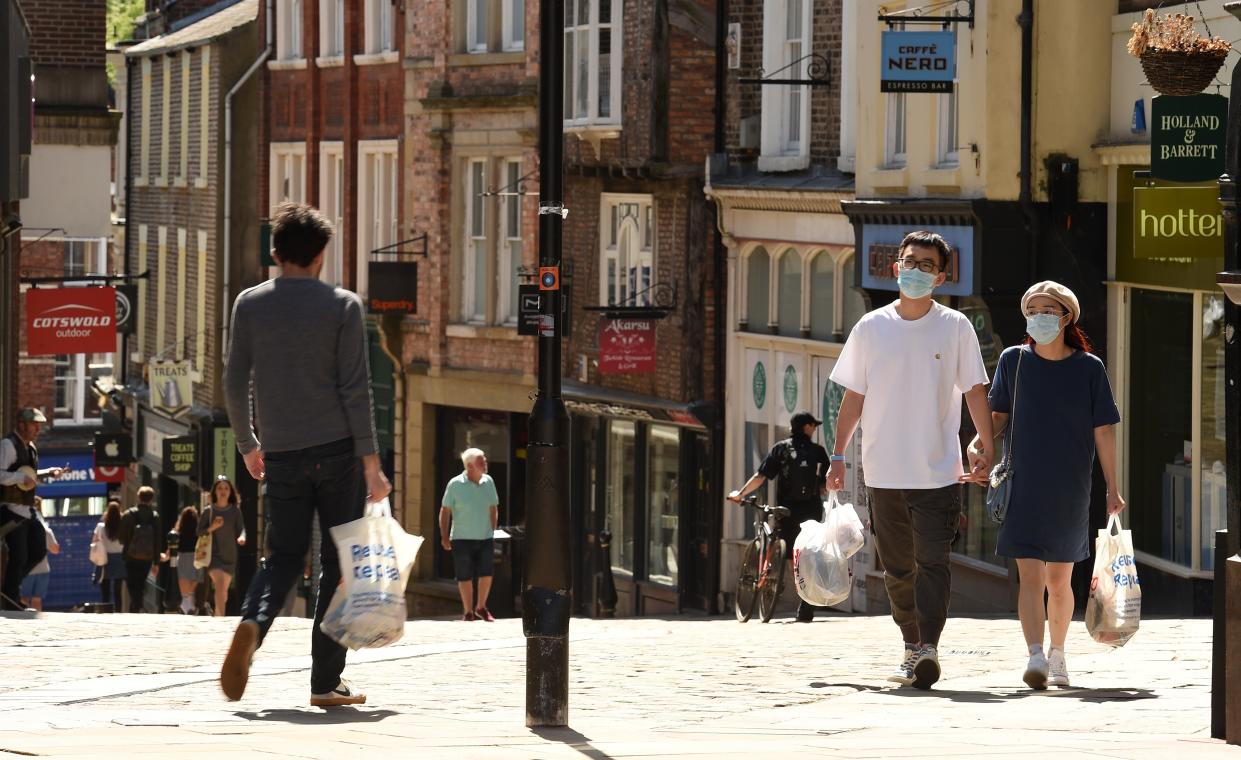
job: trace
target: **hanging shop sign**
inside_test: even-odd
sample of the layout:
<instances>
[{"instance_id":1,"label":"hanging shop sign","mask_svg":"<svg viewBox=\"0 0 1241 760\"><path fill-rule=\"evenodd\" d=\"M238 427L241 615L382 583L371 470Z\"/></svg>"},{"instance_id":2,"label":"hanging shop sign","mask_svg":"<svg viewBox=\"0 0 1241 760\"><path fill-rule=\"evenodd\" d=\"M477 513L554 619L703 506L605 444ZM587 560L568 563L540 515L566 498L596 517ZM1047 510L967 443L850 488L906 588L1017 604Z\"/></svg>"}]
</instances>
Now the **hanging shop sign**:
<instances>
[{"instance_id":1,"label":"hanging shop sign","mask_svg":"<svg viewBox=\"0 0 1241 760\"><path fill-rule=\"evenodd\" d=\"M99 432L95 434L93 442L94 460L95 466L122 467L134 461L133 442L131 435L122 433Z\"/></svg>"},{"instance_id":2,"label":"hanging shop sign","mask_svg":"<svg viewBox=\"0 0 1241 760\"><path fill-rule=\"evenodd\" d=\"M87 353L111 353L116 351L117 326L115 289L111 287L64 287L60 288L33 288L26 293L27 336L27 354L32 355L57 355Z\"/></svg>"},{"instance_id":3,"label":"hanging shop sign","mask_svg":"<svg viewBox=\"0 0 1241 760\"><path fill-rule=\"evenodd\" d=\"M525 336L539 336L542 322L540 318L542 307L542 299L550 296L541 291L540 285L535 284L519 285L518 294L518 334ZM571 313L570 309L572 285L561 285L561 335L571 335L571 326L570 319Z\"/></svg>"},{"instance_id":4,"label":"hanging shop sign","mask_svg":"<svg viewBox=\"0 0 1241 760\"><path fill-rule=\"evenodd\" d=\"M393 261L370 261L368 265L368 297L367 304L368 312L372 314L412 314L417 312L417 263L410 261L399 262Z\"/></svg>"},{"instance_id":5,"label":"hanging shop sign","mask_svg":"<svg viewBox=\"0 0 1241 760\"><path fill-rule=\"evenodd\" d=\"M231 428L225 427L218 427L213 429L213 462L211 471L207 475L207 481L213 481L218 475L224 475L232 482L236 483L236 461L237 453L235 435Z\"/></svg>"},{"instance_id":6,"label":"hanging shop sign","mask_svg":"<svg viewBox=\"0 0 1241 760\"><path fill-rule=\"evenodd\" d=\"M108 483L117 484L124 482L127 468L123 466L114 466L100 465L96 464L94 470L96 482L108 484Z\"/></svg>"},{"instance_id":7,"label":"hanging shop sign","mask_svg":"<svg viewBox=\"0 0 1241 760\"><path fill-rule=\"evenodd\" d=\"M1224 224L1218 197L1218 185L1212 184L1199 186L1165 187L1135 187L1133 206L1133 248L1135 257L1141 259L1189 259L1222 257L1224 248L1223 228Z\"/></svg>"},{"instance_id":8,"label":"hanging shop sign","mask_svg":"<svg viewBox=\"0 0 1241 760\"><path fill-rule=\"evenodd\" d=\"M195 436L166 437L163 441L163 474L174 477L178 476L196 480L197 470L197 440Z\"/></svg>"},{"instance_id":9,"label":"hanging shop sign","mask_svg":"<svg viewBox=\"0 0 1241 760\"><path fill-rule=\"evenodd\" d=\"M871 289L898 291L897 282L893 267L899 258L901 242L908 233L918 228L914 226L877 224L864 224L862 231L862 249L865 257L858 269L861 287ZM948 277L944 284L934 291L939 295L968 296L974 293L974 231L973 227L956 225L938 226L933 225L927 228L941 235L952 248L947 271Z\"/></svg>"},{"instance_id":10,"label":"hanging shop sign","mask_svg":"<svg viewBox=\"0 0 1241 760\"><path fill-rule=\"evenodd\" d=\"M1228 99L1222 95L1199 94L1188 96L1159 95L1153 98L1151 140L1151 175L1158 179L1180 182L1199 182L1217 179L1224 171L1225 138L1227 119Z\"/></svg>"},{"instance_id":11,"label":"hanging shop sign","mask_svg":"<svg viewBox=\"0 0 1241 760\"><path fill-rule=\"evenodd\" d=\"M951 93L954 87L956 34L951 31L907 31L894 30L882 32L881 69L881 92Z\"/></svg>"},{"instance_id":12,"label":"hanging shop sign","mask_svg":"<svg viewBox=\"0 0 1241 760\"><path fill-rule=\"evenodd\" d=\"M120 285L115 287L116 299L116 329L118 334L127 335L135 334L137 330L138 314L138 285Z\"/></svg>"},{"instance_id":13,"label":"hanging shop sign","mask_svg":"<svg viewBox=\"0 0 1241 760\"><path fill-rule=\"evenodd\" d=\"M92 454L88 451L74 451L72 452L43 452L41 465L45 467L56 467L64 469L60 477L39 484L35 493L42 498L68 498L106 495L107 488L96 475Z\"/></svg>"},{"instance_id":14,"label":"hanging shop sign","mask_svg":"<svg viewBox=\"0 0 1241 760\"><path fill-rule=\"evenodd\" d=\"M598 339L600 352L599 369L602 374L638 374L655 372L656 366L655 319L600 319Z\"/></svg>"},{"instance_id":15,"label":"hanging shop sign","mask_svg":"<svg viewBox=\"0 0 1241 760\"><path fill-rule=\"evenodd\" d=\"M167 412L174 413L190 406L192 397L191 363L187 361L169 362L157 362L149 363L149 384L151 388L151 402L152 408Z\"/></svg>"}]
</instances>

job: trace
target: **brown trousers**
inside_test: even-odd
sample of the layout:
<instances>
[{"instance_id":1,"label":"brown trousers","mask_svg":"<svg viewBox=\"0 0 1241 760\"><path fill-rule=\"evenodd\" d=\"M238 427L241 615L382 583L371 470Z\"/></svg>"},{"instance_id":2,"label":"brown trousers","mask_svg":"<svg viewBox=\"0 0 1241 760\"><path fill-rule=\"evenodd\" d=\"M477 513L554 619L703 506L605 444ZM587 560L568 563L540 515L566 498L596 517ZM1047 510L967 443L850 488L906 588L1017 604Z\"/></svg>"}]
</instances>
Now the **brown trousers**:
<instances>
[{"instance_id":1,"label":"brown trousers","mask_svg":"<svg viewBox=\"0 0 1241 760\"><path fill-rule=\"evenodd\" d=\"M937 489L867 489L879 558L885 571L884 578L894 620L900 629L905 643L937 645L947 619L951 591L950 560L951 546L957 534L961 509L961 493L959 484Z\"/></svg>"}]
</instances>

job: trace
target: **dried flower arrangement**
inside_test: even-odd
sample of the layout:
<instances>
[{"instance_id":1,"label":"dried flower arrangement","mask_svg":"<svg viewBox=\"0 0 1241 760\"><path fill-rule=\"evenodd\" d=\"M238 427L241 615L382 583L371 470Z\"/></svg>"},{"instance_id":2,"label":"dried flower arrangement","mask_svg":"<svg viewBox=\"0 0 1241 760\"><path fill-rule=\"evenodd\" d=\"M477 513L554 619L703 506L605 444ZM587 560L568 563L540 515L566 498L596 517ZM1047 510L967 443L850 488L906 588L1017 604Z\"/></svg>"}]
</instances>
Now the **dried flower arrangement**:
<instances>
[{"instance_id":1,"label":"dried flower arrangement","mask_svg":"<svg viewBox=\"0 0 1241 760\"><path fill-rule=\"evenodd\" d=\"M1194 17L1183 14L1158 14L1148 8L1141 22L1132 25L1132 35L1127 46L1128 52L1139 59L1150 84L1161 94L1182 96L1199 93L1213 81L1231 48L1228 41L1198 34L1194 27Z\"/></svg>"},{"instance_id":2,"label":"dried flower arrangement","mask_svg":"<svg viewBox=\"0 0 1241 760\"><path fill-rule=\"evenodd\" d=\"M1173 51L1224 56L1231 48L1231 44L1225 40L1200 36L1195 30L1193 16L1178 13L1157 15L1154 10L1147 9L1141 22L1131 25L1132 35L1127 46L1128 53L1136 57L1140 57L1149 50L1160 51Z\"/></svg>"}]
</instances>

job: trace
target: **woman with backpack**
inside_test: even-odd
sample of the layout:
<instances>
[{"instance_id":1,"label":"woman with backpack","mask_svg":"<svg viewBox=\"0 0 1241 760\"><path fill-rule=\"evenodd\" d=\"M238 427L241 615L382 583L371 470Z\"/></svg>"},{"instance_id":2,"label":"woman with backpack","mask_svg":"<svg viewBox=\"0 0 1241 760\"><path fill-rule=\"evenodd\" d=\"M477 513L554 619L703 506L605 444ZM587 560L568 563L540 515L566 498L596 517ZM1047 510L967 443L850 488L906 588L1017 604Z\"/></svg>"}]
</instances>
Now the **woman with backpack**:
<instances>
[{"instance_id":1,"label":"woman with backpack","mask_svg":"<svg viewBox=\"0 0 1241 760\"><path fill-rule=\"evenodd\" d=\"M216 480L209 495L209 504L203 512L198 524L198 534L212 534L211 561L207 569L214 589L214 616L224 616L228 597L228 590L238 562L238 547L245 545L246 537L238 491L225 475L219 475Z\"/></svg>"},{"instance_id":2,"label":"woman with backpack","mask_svg":"<svg viewBox=\"0 0 1241 760\"><path fill-rule=\"evenodd\" d=\"M103 518L95 528L91 545L102 544L107 556L106 564L100 568L99 584L101 588L101 601L105 604L111 604L113 612L119 612L122 602L122 589L126 579L126 571L123 556L124 547L119 538L119 533L122 515L119 502L109 501Z\"/></svg>"},{"instance_id":3,"label":"woman with backpack","mask_svg":"<svg viewBox=\"0 0 1241 760\"><path fill-rule=\"evenodd\" d=\"M124 547L126 583L130 596L129 612L142 612L144 608L145 585L153 564L165 550L165 534L154 508L155 490L148 486L142 486L137 491L138 504L122 514L119 538Z\"/></svg>"}]
</instances>

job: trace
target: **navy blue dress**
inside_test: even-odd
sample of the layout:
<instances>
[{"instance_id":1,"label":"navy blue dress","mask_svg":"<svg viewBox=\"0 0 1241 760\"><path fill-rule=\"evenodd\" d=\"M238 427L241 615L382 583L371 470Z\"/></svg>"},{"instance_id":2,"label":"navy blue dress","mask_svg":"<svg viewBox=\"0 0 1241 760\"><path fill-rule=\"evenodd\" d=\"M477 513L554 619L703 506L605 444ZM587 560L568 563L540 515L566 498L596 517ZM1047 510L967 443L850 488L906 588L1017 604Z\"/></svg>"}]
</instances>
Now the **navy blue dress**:
<instances>
[{"instance_id":1,"label":"navy blue dress","mask_svg":"<svg viewBox=\"0 0 1241 760\"><path fill-rule=\"evenodd\" d=\"M1000 526L996 554L1005 557L1038 559L1047 562L1076 562L1089 557L1089 508L1095 450L1094 429L1121 421L1102 360L1081 350L1060 362L1041 358L1028 346L1006 348L1000 359L989 394L990 408L995 412L1012 414L1013 379L1018 370L1019 352L1023 357L1020 363L1016 415L1010 417L1013 451L1013 484L1006 521Z\"/></svg>"}]
</instances>

